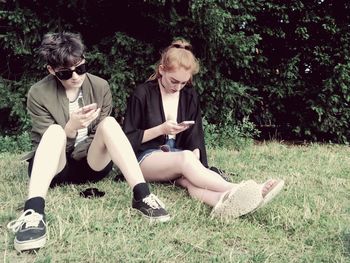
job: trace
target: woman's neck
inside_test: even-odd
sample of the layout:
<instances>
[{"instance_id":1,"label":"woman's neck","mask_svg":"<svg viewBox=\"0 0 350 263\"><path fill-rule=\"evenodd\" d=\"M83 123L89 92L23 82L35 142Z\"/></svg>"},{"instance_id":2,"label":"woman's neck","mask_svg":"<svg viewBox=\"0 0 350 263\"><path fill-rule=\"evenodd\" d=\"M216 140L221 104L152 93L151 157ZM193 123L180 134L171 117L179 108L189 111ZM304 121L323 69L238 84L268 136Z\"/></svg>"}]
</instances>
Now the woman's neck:
<instances>
[{"instance_id":1,"label":"woman's neck","mask_svg":"<svg viewBox=\"0 0 350 263\"><path fill-rule=\"evenodd\" d=\"M179 97L180 92L174 92L176 93L171 92L167 92L167 90L164 86L160 80L159 78L158 80L158 84L162 97L175 98Z\"/></svg>"}]
</instances>

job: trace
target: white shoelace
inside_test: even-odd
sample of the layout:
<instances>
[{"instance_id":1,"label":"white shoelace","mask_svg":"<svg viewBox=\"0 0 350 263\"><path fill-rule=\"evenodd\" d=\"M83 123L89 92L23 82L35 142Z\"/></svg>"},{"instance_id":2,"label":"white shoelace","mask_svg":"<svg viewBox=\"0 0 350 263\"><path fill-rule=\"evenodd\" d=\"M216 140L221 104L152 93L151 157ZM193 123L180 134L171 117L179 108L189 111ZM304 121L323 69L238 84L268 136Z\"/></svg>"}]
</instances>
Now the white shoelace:
<instances>
[{"instance_id":1,"label":"white shoelace","mask_svg":"<svg viewBox=\"0 0 350 263\"><path fill-rule=\"evenodd\" d=\"M151 194L149 195L143 199L143 203L144 202L152 208L155 209L165 208L165 207L164 203L159 200L154 194Z\"/></svg>"},{"instance_id":2,"label":"white shoelace","mask_svg":"<svg viewBox=\"0 0 350 263\"><path fill-rule=\"evenodd\" d=\"M26 227L38 227L41 220L45 226L45 222L43 220L43 215L40 214L31 209L27 209L29 210L24 211L22 215L19 218L8 223L7 228L11 230L15 233L20 230L21 227L25 224L26 224Z\"/></svg>"}]
</instances>

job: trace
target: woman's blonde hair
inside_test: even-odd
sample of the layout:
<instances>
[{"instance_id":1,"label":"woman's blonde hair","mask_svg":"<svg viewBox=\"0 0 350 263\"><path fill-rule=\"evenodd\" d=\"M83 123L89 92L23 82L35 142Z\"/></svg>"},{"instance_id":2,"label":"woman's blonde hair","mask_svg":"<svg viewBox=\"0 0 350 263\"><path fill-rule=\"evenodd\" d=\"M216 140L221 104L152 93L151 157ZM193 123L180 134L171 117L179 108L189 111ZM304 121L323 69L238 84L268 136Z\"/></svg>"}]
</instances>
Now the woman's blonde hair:
<instances>
[{"instance_id":1,"label":"woman's blonde hair","mask_svg":"<svg viewBox=\"0 0 350 263\"><path fill-rule=\"evenodd\" d=\"M162 65L164 71L172 71L180 67L184 68L186 70L191 70L191 77L188 83L192 83L192 76L199 72L199 63L197 59L192 52L192 47L190 43L185 40L175 40L161 53L161 57L159 61L158 61L156 65L155 72L149 77L148 81L157 79L161 77L159 70L160 65Z\"/></svg>"}]
</instances>

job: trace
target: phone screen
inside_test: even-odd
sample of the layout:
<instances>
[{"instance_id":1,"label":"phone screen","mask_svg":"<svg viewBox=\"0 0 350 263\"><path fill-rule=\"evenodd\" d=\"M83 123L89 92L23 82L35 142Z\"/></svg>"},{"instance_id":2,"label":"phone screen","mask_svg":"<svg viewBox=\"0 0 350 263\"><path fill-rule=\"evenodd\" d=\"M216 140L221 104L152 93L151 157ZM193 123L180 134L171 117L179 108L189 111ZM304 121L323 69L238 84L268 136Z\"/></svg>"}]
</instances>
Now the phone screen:
<instances>
[{"instance_id":1,"label":"phone screen","mask_svg":"<svg viewBox=\"0 0 350 263\"><path fill-rule=\"evenodd\" d=\"M195 124L195 121L191 120L189 121L184 121L179 124L180 125L191 125Z\"/></svg>"}]
</instances>

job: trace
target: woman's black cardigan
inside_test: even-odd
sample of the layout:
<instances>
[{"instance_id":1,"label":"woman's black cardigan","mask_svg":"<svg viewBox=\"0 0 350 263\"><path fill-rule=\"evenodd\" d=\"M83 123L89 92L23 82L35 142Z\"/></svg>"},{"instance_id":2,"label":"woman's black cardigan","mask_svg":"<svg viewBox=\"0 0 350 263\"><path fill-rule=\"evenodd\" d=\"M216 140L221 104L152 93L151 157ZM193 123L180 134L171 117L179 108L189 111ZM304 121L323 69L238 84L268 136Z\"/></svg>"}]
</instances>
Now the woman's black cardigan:
<instances>
[{"instance_id":1,"label":"woman's black cardigan","mask_svg":"<svg viewBox=\"0 0 350 263\"><path fill-rule=\"evenodd\" d=\"M157 149L166 142L166 135L157 137L147 142L142 143L143 134L145 130L160 125L166 121L158 83L156 80L144 83L137 86L128 101L127 108L123 124L123 129L131 144L136 155L137 156L144 151L148 149ZM183 132L176 135L176 141L175 146L180 149L192 151L197 148L200 150L200 162L206 167L208 167L206 149L205 150L204 136L199 98L197 93L192 86L186 85L180 92L179 104L178 108L177 121L179 123L186 120L194 120L195 124Z\"/></svg>"}]
</instances>

